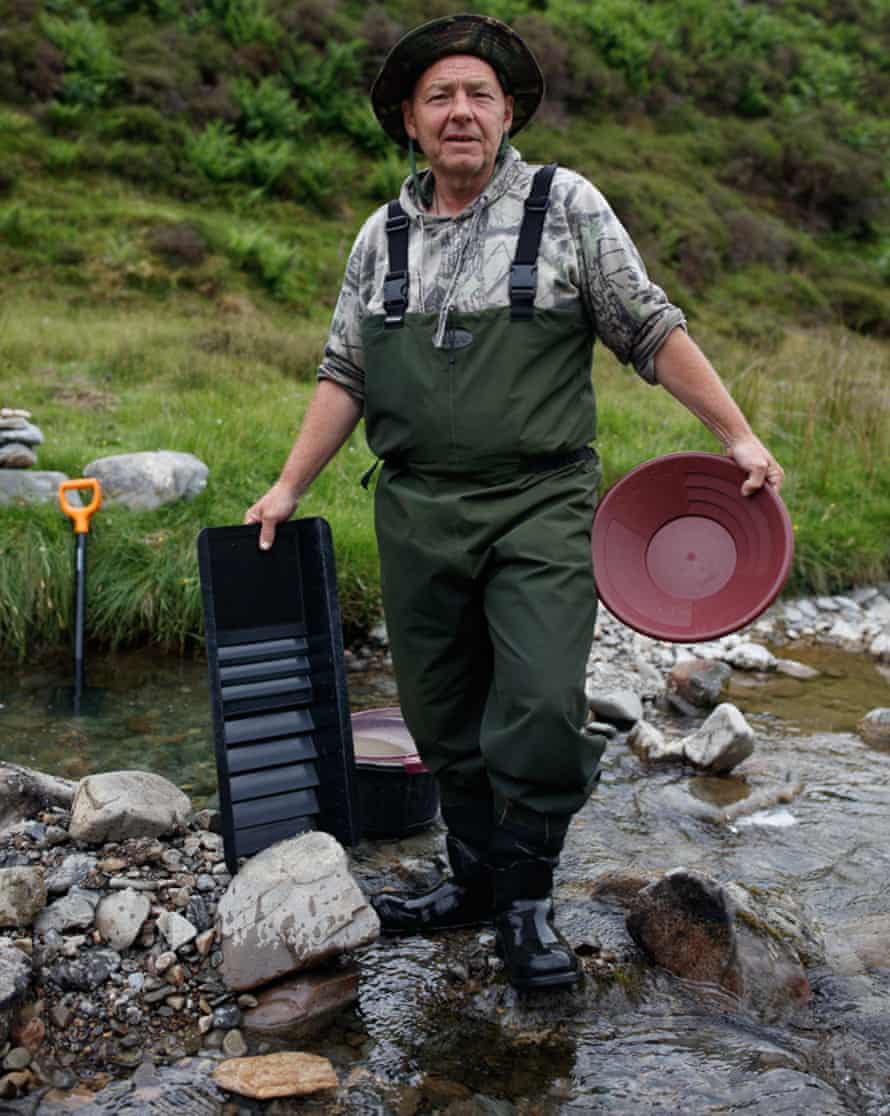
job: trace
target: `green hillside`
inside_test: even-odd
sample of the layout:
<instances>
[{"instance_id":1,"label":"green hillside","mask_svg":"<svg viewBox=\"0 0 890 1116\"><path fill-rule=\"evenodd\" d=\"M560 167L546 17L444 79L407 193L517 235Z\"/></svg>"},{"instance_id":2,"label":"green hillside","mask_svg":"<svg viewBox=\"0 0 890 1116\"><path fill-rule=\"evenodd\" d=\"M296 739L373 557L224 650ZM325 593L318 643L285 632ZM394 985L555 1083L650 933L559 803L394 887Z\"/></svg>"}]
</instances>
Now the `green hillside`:
<instances>
[{"instance_id":1,"label":"green hillside","mask_svg":"<svg viewBox=\"0 0 890 1116\"><path fill-rule=\"evenodd\" d=\"M0 405L29 406L48 437L38 464L76 474L97 455L157 447L191 449L211 465L211 487L192 508L104 519L94 540L95 636L107 641L154 638L183 645L201 629L192 541L201 522L233 522L274 476L303 408L352 236L368 212L394 194L408 169L370 114L366 91L386 51L405 28L450 9L437 2L372 6L333 0L0 0ZM510 20L537 52L548 80L547 105L517 143L526 158L568 164L598 184L630 229L654 276L680 305L752 419L789 469L787 499L798 529L794 587L825 589L888 575L890 328L890 0L600 0L476 4L475 8ZM20 653L30 642L61 639L66 623L69 534L57 511L0 509L0 577L0 646ZM599 355L596 366L608 479L661 450L716 446L675 408ZM361 629L378 609L369 504L354 482L368 456L359 438L303 507L334 522L348 622Z\"/></svg>"}]
</instances>

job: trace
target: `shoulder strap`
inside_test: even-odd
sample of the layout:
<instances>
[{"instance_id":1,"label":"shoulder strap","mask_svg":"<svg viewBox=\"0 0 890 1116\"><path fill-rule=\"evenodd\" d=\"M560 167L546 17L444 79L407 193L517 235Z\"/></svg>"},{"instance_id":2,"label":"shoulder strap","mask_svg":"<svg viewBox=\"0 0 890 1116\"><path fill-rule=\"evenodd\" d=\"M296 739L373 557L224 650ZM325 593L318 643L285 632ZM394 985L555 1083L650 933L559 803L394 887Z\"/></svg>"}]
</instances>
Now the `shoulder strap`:
<instances>
[{"instance_id":1,"label":"shoulder strap","mask_svg":"<svg viewBox=\"0 0 890 1116\"><path fill-rule=\"evenodd\" d=\"M385 276L383 300L385 313L384 329L402 328L408 303L409 282L408 275L408 251L409 223L408 218L397 199L388 204L386 231L388 246L388 261L389 269Z\"/></svg>"},{"instance_id":2,"label":"shoulder strap","mask_svg":"<svg viewBox=\"0 0 890 1116\"><path fill-rule=\"evenodd\" d=\"M511 320L531 320L534 314L534 302L537 286L537 260L545 217L550 201L549 196L551 184L558 165L553 163L539 169L534 176L529 194L525 202L523 221L520 229L517 248L510 274L510 294Z\"/></svg>"}]
</instances>

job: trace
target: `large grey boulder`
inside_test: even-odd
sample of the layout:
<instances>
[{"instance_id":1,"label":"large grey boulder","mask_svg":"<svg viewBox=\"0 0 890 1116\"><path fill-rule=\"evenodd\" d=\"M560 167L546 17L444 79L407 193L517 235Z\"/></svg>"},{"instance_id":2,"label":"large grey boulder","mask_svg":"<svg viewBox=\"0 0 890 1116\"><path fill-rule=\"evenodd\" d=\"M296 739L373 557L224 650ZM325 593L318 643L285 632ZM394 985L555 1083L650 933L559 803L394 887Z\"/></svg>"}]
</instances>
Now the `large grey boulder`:
<instances>
[{"instance_id":1,"label":"large grey boulder","mask_svg":"<svg viewBox=\"0 0 890 1116\"><path fill-rule=\"evenodd\" d=\"M222 955L221 976L232 989L246 990L297 971L319 966L328 959L373 941L379 935L379 920L349 872L345 852L333 837L323 832L312 832L267 848L245 864L220 900L216 917Z\"/></svg>"},{"instance_id":2,"label":"large grey boulder","mask_svg":"<svg viewBox=\"0 0 890 1116\"><path fill-rule=\"evenodd\" d=\"M74 796L76 784L71 781L40 773L31 769L13 764L0 762L0 834L25 820L34 818L43 811L54 806L66 808L70 805Z\"/></svg>"},{"instance_id":3,"label":"large grey boulder","mask_svg":"<svg viewBox=\"0 0 890 1116\"><path fill-rule=\"evenodd\" d=\"M0 928L29 927L46 904L47 892L42 867L13 867L0 869Z\"/></svg>"},{"instance_id":4,"label":"large grey boulder","mask_svg":"<svg viewBox=\"0 0 890 1116\"><path fill-rule=\"evenodd\" d=\"M209 471L207 466L192 454L162 450L153 452L139 452L98 459L85 466L84 475L99 479L105 502L122 504L134 509L151 510L182 499L195 497L205 488Z\"/></svg>"},{"instance_id":5,"label":"large grey boulder","mask_svg":"<svg viewBox=\"0 0 890 1116\"><path fill-rule=\"evenodd\" d=\"M626 922L629 933L652 960L682 978L718 986L772 1018L808 1002L812 994L801 959L791 944L784 925L774 926L762 904L738 885L725 886L701 873L679 867L641 890L633 900Z\"/></svg>"},{"instance_id":6,"label":"large grey boulder","mask_svg":"<svg viewBox=\"0 0 890 1116\"><path fill-rule=\"evenodd\" d=\"M55 502L58 498L58 490L61 483L69 479L67 475L61 472L14 469L0 469L0 506L22 503L38 503Z\"/></svg>"},{"instance_id":7,"label":"large grey boulder","mask_svg":"<svg viewBox=\"0 0 890 1116\"><path fill-rule=\"evenodd\" d=\"M157 774L137 771L123 771L87 776L79 782L72 806L69 833L73 839L95 844L122 840L133 837L155 837L183 827L192 808L189 798L173 784Z\"/></svg>"}]
</instances>

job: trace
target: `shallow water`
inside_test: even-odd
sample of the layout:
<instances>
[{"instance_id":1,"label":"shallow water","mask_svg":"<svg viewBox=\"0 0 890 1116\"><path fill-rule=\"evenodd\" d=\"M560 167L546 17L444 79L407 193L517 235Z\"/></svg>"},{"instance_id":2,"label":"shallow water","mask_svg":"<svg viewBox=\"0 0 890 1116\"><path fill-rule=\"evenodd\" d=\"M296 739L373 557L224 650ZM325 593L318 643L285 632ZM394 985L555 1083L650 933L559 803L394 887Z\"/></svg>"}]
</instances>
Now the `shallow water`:
<instances>
[{"instance_id":1,"label":"shallow water","mask_svg":"<svg viewBox=\"0 0 890 1116\"><path fill-rule=\"evenodd\" d=\"M890 1114L890 754L866 745L852 730L867 709L890 704L890 684L869 661L822 648L794 648L793 657L817 666L823 677L812 681L737 676L732 695L758 733L757 751L731 776L714 779L677 766L645 771L619 738L607 750L601 787L573 822L558 876L559 921L584 958L586 981L577 993L519 998L498 975L479 975L496 964L490 935L469 932L433 939L382 940L363 951L360 1002L346 1032L339 1028L299 1048L330 1054L343 1077L359 1072L338 1112L430 1114L464 1094L468 1112L547 1116L551 1113L801 1115ZM647 964L629 939L619 910L589 898L589 883L608 869L654 874L680 865L798 901L825 942L826 960L808 971L814 997L806 1007L760 1014L717 989L685 982ZM0 750L3 758L69 776L130 766L149 767L187 787L197 802L214 793L214 769L204 663L174 661L142 652L95 660L88 682L106 689L104 715L97 719L48 716L47 692L65 681L64 665L6 667L0 678ZM371 888L399 865L404 876L442 843L434 831L400 842L364 842L353 852L357 876ZM352 674L350 686L354 706L393 703L393 685L386 677ZM856 956L855 942L872 916L886 916L886 930L868 969ZM275 1112L323 1112L325 1101L280 1102ZM692 726L661 713L660 727L676 735ZM416 1088L415 1108L405 1099Z\"/></svg>"}]
</instances>

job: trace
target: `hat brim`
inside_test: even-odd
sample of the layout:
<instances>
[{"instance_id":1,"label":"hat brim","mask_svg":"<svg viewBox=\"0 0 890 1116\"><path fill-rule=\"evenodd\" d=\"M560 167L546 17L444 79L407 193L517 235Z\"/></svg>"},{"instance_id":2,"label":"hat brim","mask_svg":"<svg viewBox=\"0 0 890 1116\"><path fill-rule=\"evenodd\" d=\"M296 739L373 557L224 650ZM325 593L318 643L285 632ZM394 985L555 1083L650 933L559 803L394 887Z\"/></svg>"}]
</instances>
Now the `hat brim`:
<instances>
[{"instance_id":1,"label":"hat brim","mask_svg":"<svg viewBox=\"0 0 890 1116\"><path fill-rule=\"evenodd\" d=\"M536 59L524 40L506 24L491 17L469 14L461 14L434 20L410 31L398 41L387 56L371 90L371 100L374 113L386 133L402 147L408 148L409 138L404 126L402 103L410 97L417 80L425 70L444 57L457 54L473 55L489 63L495 71L504 90L514 101L511 135L518 133L529 121L539 106L544 94L544 78Z\"/></svg>"}]
</instances>

